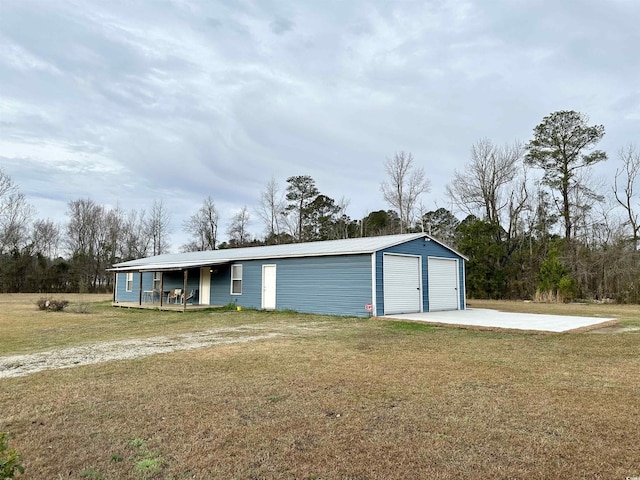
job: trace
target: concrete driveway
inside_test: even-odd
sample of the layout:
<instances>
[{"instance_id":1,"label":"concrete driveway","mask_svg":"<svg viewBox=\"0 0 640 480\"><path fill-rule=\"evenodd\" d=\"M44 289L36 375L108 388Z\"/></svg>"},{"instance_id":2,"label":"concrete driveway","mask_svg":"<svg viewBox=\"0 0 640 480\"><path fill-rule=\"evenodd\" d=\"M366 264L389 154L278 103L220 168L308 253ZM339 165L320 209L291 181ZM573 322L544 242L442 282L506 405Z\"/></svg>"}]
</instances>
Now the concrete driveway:
<instances>
[{"instance_id":1,"label":"concrete driveway","mask_svg":"<svg viewBox=\"0 0 640 480\"><path fill-rule=\"evenodd\" d=\"M384 317L402 320L422 321L426 323L491 328L552 332L564 332L589 327L614 320L613 318L566 316L554 315L501 312L495 310L470 308L466 310L388 315Z\"/></svg>"}]
</instances>

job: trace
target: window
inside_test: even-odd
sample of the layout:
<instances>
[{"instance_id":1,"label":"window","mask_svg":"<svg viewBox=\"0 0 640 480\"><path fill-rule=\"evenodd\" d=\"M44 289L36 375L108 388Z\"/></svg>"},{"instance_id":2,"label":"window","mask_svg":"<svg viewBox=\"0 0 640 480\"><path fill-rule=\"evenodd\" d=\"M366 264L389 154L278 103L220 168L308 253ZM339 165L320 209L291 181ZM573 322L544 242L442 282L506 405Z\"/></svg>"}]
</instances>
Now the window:
<instances>
[{"instance_id":1,"label":"window","mask_svg":"<svg viewBox=\"0 0 640 480\"><path fill-rule=\"evenodd\" d=\"M133 273L131 272L127 273L126 274L126 291L128 292L132 292L133 282Z\"/></svg>"},{"instance_id":2,"label":"window","mask_svg":"<svg viewBox=\"0 0 640 480\"><path fill-rule=\"evenodd\" d=\"M242 265L231 265L231 295L238 295L242 294Z\"/></svg>"},{"instance_id":3,"label":"window","mask_svg":"<svg viewBox=\"0 0 640 480\"><path fill-rule=\"evenodd\" d=\"M153 289L154 291L158 291L160 290L161 278L161 272L154 272L153 281Z\"/></svg>"}]
</instances>

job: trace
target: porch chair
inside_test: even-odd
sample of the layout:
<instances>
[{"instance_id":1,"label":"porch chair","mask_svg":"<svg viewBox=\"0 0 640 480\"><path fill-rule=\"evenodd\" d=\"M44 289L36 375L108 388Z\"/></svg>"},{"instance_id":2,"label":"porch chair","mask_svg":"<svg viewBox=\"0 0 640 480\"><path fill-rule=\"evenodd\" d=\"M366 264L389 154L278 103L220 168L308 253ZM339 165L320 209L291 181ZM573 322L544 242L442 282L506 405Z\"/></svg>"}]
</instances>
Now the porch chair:
<instances>
[{"instance_id":1,"label":"porch chair","mask_svg":"<svg viewBox=\"0 0 640 480\"><path fill-rule=\"evenodd\" d=\"M171 290L170 290L167 296L167 303L171 303L172 299L174 303L178 302L182 292L182 289L173 289Z\"/></svg>"},{"instance_id":2,"label":"porch chair","mask_svg":"<svg viewBox=\"0 0 640 480\"><path fill-rule=\"evenodd\" d=\"M192 289L183 300L183 301L187 303L191 300L193 304L193 300L196 296L197 292L197 290Z\"/></svg>"}]
</instances>

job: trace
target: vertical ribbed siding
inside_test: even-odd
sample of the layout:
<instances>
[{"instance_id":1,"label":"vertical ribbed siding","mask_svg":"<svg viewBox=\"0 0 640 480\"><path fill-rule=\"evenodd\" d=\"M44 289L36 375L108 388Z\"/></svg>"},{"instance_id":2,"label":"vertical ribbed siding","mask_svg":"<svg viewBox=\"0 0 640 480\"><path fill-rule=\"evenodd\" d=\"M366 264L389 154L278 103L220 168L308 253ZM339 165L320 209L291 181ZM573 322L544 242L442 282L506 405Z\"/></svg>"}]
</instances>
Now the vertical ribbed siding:
<instances>
[{"instance_id":1,"label":"vertical ribbed siding","mask_svg":"<svg viewBox=\"0 0 640 480\"><path fill-rule=\"evenodd\" d=\"M420 312L422 304L421 297L421 257L392 254L383 254L384 281L384 296L385 310L387 314L406 313Z\"/></svg>"},{"instance_id":2,"label":"vertical ribbed siding","mask_svg":"<svg viewBox=\"0 0 640 480\"><path fill-rule=\"evenodd\" d=\"M382 315L386 314L384 302L384 270L382 258L384 253L396 253L422 256L422 279L423 311L429 311L428 276L428 267L427 256L458 259L459 299L459 304L461 309L465 309L464 268L464 259L452 251L436 242L421 238L376 252L376 298L377 314Z\"/></svg>"},{"instance_id":3,"label":"vertical ribbed siding","mask_svg":"<svg viewBox=\"0 0 640 480\"><path fill-rule=\"evenodd\" d=\"M366 305L372 302L371 287L371 257L366 254L323 257L303 258L278 262L277 275L277 309L292 309L303 312L343 315L368 316Z\"/></svg>"},{"instance_id":4,"label":"vertical ribbed siding","mask_svg":"<svg viewBox=\"0 0 640 480\"><path fill-rule=\"evenodd\" d=\"M229 265L215 265L212 269L210 288L210 295L209 304L214 305L224 305L232 301L230 294L230 269Z\"/></svg>"},{"instance_id":5,"label":"vertical ribbed siding","mask_svg":"<svg viewBox=\"0 0 640 480\"><path fill-rule=\"evenodd\" d=\"M429 300L429 311L457 310L459 301L458 292L459 287L458 274L458 263L456 259L452 259L429 257L428 260Z\"/></svg>"},{"instance_id":6,"label":"vertical ribbed siding","mask_svg":"<svg viewBox=\"0 0 640 480\"><path fill-rule=\"evenodd\" d=\"M371 286L371 256L367 254L333 256L255 260L242 262L243 268L243 278L242 295L230 295L230 266L218 267L218 273L212 276L212 301L216 304L234 303L245 307L262 308L262 265L276 265L276 310L290 309L301 312L340 315L369 316L365 308L368 303L372 303Z\"/></svg>"}]
</instances>

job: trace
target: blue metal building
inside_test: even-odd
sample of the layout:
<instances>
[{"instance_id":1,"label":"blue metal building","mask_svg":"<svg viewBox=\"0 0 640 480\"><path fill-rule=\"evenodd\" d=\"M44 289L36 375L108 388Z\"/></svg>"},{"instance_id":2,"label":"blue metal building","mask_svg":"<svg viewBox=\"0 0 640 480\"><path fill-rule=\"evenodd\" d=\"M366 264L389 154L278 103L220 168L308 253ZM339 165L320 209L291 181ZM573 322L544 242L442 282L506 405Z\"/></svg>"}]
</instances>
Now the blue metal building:
<instances>
[{"instance_id":1,"label":"blue metal building","mask_svg":"<svg viewBox=\"0 0 640 480\"><path fill-rule=\"evenodd\" d=\"M225 305L231 303L247 308L272 309L336 315L359 316L465 309L465 257L427 234L409 234L328 241L160 255L116 264L111 269L116 276L113 305L182 304L184 309L191 305Z\"/></svg>"}]
</instances>

